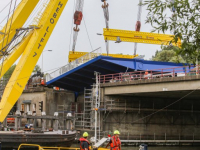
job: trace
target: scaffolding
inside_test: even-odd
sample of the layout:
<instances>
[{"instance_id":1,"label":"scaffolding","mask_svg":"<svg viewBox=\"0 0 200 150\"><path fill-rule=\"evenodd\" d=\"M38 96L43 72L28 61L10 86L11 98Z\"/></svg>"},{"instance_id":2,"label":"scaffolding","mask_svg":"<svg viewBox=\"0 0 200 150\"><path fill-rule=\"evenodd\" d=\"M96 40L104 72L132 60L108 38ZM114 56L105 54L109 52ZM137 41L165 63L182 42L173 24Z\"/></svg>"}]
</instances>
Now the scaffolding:
<instances>
[{"instance_id":1,"label":"scaffolding","mask_svg":"<svg viewBox=\"0 0 200 150\"><path fill-rule=\"evenodd\" d=\"M100 82L99 73L95 72L96 79L96 83L91 86L93 88L89 89L84 88L84 98L83 109L83 113L77 113L77 111L75 111L75 116L76 120L74 124L75 124L75 127L85 129L87 129L95 132L94 143L96 143L97 137L97 129L99 132L99 140L100 138L100 109L99 111L100 103Z\"/></svg>"}]
</instances>

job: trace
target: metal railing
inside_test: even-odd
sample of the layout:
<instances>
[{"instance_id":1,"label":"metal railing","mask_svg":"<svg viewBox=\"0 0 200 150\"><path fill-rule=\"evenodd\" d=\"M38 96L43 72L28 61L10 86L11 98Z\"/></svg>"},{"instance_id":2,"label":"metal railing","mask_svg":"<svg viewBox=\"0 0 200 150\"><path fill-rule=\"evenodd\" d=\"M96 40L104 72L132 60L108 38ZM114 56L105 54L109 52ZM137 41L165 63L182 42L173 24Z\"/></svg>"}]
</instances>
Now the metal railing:
<instances>
[{"instance_id":1,"label":"metal railing","mask_svg":"<svg viewBox=\"0 0 200 150\"><path fill-rule=\"evenodd\" d=\"M76 148L66 147L45 147L35 144L21 144L18 148L18 150L25 148L23 147L29 148L27 147L32 148L38 148L38 150L80 150L80 148Z\"/></svg>"},{"instance_id":2,"label":"metal railing","mask_svg":"<svg viewBox=\"0 0 200 150\"><path fill-rule=\"evenodd\" d=\"M198 75L200 72L200 66L183 66L179 67L169 68L160 69L148 70L144 71L126 72L113 74L101 75L100 78L100 82L103 83L112 83L126 81L140 80L151 79L159 78L170 77L178 77L185 76Z\"/></svg>"},{"instance_id":3,"label":"metal railing","mask_svg":"<svg viewBox=\"0 0 200 150\"><path fill-rule=\"evenodd\" d=\"M93 51L77 59L62 67L51 73L47 74L46 79L47 82L67 72L87 62L101 55L101 48L98 48Z\"/></svg>"},{"instance_id":4,"label":"metal railing","mask_svg":"<svg viewBox=\"0 0 200 150\"><path fill-rule=\"evenodd\" d=\"M199 135L194 133L182 135L181 133L176 134L178 135L173 135L165 133L159 134L154 133L152 134L145 134L145 135L141 133L139 135L135 135L128 133L130 132L126 132L121 135L120 134L120 139L124 140L122 141L129 140L181 140L179 141L184 140L189 140L193 141L196 140L200 140L200 136Z\"/></svg>"}]
</instances>

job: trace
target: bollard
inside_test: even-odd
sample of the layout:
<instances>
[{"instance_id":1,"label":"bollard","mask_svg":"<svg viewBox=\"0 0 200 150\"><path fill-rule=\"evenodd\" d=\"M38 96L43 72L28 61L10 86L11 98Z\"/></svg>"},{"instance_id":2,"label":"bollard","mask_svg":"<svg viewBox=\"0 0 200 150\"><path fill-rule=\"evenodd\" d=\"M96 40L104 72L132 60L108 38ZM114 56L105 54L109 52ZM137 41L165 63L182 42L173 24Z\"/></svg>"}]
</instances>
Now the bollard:
<instances>
[{"instance_id":1,"label":"bollard","mask_svg":"<svg viewBox=\"0 0 200 150\"><path fill-rule=\"evenodd\" d=\"M148 150L148 145L146 144L142 144L139 146L139 150Z\"/></svg>"}]
</instances>

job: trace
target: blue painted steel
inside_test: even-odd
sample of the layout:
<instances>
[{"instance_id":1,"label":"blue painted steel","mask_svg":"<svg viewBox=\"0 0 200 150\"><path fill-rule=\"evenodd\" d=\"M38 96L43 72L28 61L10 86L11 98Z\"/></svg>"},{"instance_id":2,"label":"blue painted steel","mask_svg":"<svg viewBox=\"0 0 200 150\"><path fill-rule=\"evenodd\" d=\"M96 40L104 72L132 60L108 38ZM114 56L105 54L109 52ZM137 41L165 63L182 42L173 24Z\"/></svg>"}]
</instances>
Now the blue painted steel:
<instances>
[{"instance_id":1,"label":"blue painted steel","mask_svg":"<svg viewBox=\"0 0 200 150\"><path fill-rule=\"evenodd\" d=\"M48 85L66 76L80 69L81 69L86 66L100 59L102 56L99 56L87 62L86 63L79 66L73 69L68 72L67 72L60 76L55 78L56 79L53 79L50 81L46 83Z\"/></svg>"},{"instance_id":2,"label":"blue painted steel","mask_svg":"<svg viewBox=\"0 0 200 150\"><path fill-rule=\"evenodd\" d=\"M163 62L149 61L141 59L132 59L116 58L105 56L99 56L75 68L68 72L64 73L64 74L57 77L48 82L47 81L47 85L51 84L52 85L60 87L66 89L78 92L83 91L84 87L90 87L87 85L91 85L95 82L94 77L94 71L100 72L102 76L102 74L110 74L129 71L144 71L148 69L148 70L171 68L183 66L185 64L179 64L167 62ZM169 72L173 71L171 70L173 69L169 69ZM76 83L76 81L78 75L78 79Z\"/></svg>"}]
</instances>

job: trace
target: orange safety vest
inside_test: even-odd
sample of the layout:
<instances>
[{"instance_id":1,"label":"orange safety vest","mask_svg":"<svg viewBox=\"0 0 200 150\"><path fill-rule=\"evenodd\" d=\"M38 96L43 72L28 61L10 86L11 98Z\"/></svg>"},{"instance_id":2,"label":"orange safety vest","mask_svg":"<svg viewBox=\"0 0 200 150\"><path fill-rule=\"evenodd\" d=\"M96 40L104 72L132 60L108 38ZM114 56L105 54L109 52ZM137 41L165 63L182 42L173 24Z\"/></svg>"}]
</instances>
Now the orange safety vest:
<instances>
[{"instance_id":1,"label":"orange safety vest","mask_svg":"<svg viewBox=\"0 0 200 150\"><path fill-rule=\"evenodd\" d=\"M41 85L45 85L44 80L45 79L41 79Z\"/></svg>"},{"instance_id":2,"label":"orange safety vest","mask_svg":"<svg viewBox=\"0 0 200 150\"><path fill-rule=\"evenodd\" d=\"M80 150L85 150L82 148L82 144L84 141L88 143L89 144L87 145L91 145L90 144L88 140L84 138L81 138L79 139L80 143ZM90 150L89 146L88 147L88 150Z\"/></svg>"},{"instance_id":3,"label":"orange safety vest","mask_svg":"<svg viewBox=\"0 0 200 150\"><path fill-rule=\"evenodd\" d=\"M110 149L111 150L121 150L121 142L119 138L115 139L117 138L114 136L111 138Z\"/></svg>"},{"instance_id":4,"label":"orange safety vest","mask_svg":"<svg viewBox=\"0 0 200 150\"><path fill-rule=\"evenodd\" d=\"M146 71L145 74L145 79L148 79L148 71Z\"/></svg>"}]
</instances>

